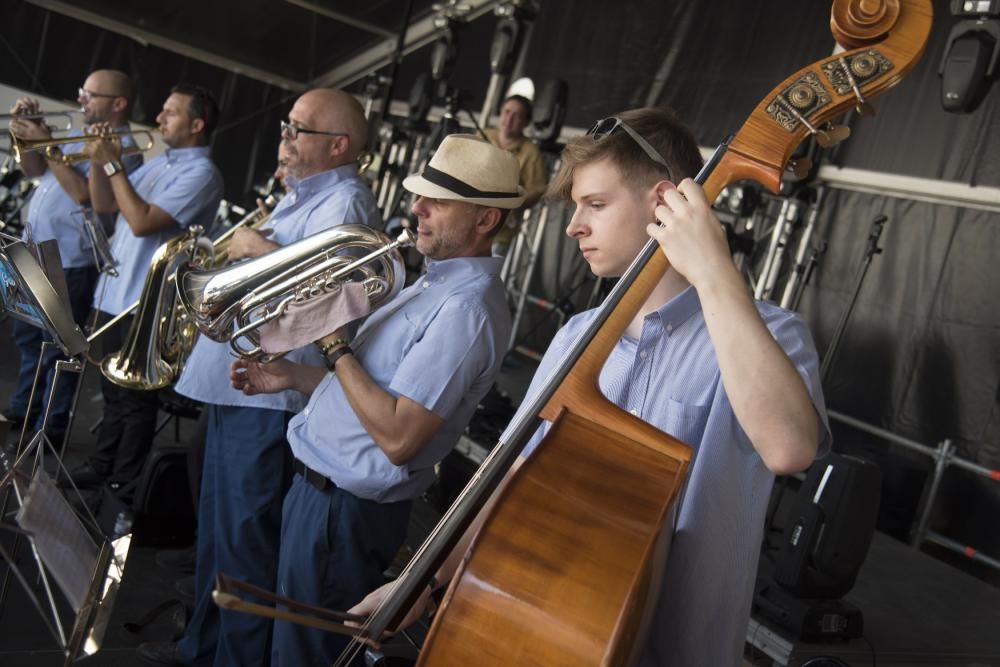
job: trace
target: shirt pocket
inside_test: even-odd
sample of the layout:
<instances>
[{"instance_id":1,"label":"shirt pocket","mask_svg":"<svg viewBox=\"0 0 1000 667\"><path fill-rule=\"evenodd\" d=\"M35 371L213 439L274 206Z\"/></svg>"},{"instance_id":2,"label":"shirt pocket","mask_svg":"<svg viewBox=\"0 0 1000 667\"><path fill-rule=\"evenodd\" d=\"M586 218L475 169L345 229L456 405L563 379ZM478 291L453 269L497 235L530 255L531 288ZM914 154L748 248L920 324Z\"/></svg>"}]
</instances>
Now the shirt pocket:
<instances>
[{"instance_id":1,"label":"shirt pocket","mask_svg":"<svg viewBox=\"0 0 1000 667\"><path fill-rule=\"evenodd\" d=\"M418 323L413 321L408 313L392 313L385 321L378 323L376 332L364 341L361 359L367 371L378 382L384 386L388 384L403 358L407 355L416 340L422 333L418 327Z\"/></svg>"},{"instance_id":2,"label":"shirt pocket","mask_svg":"<svg viewBox=\"0 0 1000 667\"><path fill-rule=\"evenodd\" d=\"M705 430L711 406L705 405L695 405L687 404L668 398L666 402L664 420L661 428L674 437L690 446L693 450L697 450Z\"/></svg>"}]
</instances>

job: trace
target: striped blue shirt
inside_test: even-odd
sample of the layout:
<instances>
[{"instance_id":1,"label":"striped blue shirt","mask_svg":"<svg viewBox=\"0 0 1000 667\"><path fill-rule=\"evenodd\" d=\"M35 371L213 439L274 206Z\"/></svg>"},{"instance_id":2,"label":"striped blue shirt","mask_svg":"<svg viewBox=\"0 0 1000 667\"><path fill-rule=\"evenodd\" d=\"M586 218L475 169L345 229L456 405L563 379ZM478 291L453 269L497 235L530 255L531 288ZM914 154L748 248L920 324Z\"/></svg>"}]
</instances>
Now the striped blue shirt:
<instances>
[{"instance_id":1,"label":"striped blue shirt","mask_svg":"<svg viewBox=\"0 0 1000 667\"><path fill-rule=\"evenodd\" d=\"M31 196L26 215L27 223L24 234L26 239L30 235L34 242L56 239L63 268L79 268L94 265L94 257L89 237L84 228L82 206L70 197L62 187L51 169L47 168ZM128 172L138 169L143 163L143 156L137 153L122 157L122 162ZM89 173L89 161L84 160L70 166L86 180ZM81 152L85 145L81 142L62 146L62 154L69 155ZM131 135L125 135L121 141L124 148L135 144ZM83 135L83 130L77 129L68 133L67 138ZM128 125L114 129L120 131L129 130Z\"/></svg>"},{"instance_id":2,"label":"striped blue shirt","mask_svg":"<svg viewBox=\"0 0 1000 667\"><path fill-rule=\"evenodd\" d=\"M696 291L690 287L644 319L639 340L621 337L598 378L601 392L612 402L692 447L693 455L686 485L673 514L672 541L660 591L650 593L657 600L641 663L645 666L695 667L740 665L763 532L763 523L774 477L762 461L736 419L721 381L720 372ZM769 330L795 366L808 389L821 420L820 456L828 450L831 440L819 378L817 355L807 327L799 315L760 301L756 306ZM584 329L596 311L588 311L573 318L559 331L545 355L527 394L531 397L569 346ZM523 453L529 457L549 424L543 424Z\"/></svg>"},{"instance_id":3,"label":"striped blue shirt","mask_svg":"<svg viewBox=\"0 0 1000 667\"><path fill-rule=\"evenodd\" d=\"M405 396L446 421L415 457L401 467L392 464L366 431L349 404L335 374L329 372L313 392L306 408L290 421L287 436L294 455L306 465L330 478L337 486L361 498L385 503L416 498L434 481L434 466L453 448L499 371L512 326L499 273L503 258L467 257L428 262L426 274L366 320L352 343L358 361L378 386L395 397Z\"/></svg>"},{"instance_id":4,"label":"striped blue shirt","mask_svg":"<svg viewBox=\"0 0 1000 667\"><path fill-rule=\"evenodd\" d=\"M381 230L381 218L371 191L358 175L353 163L317 174L300 181L291 181L292 191L283 197L262 229L273 229L273 234L269 238L281 245L287 245L329 228L343 224L365 224ZM200 335L175 388L178 393L200 401L219 405L256 407L299 412L307 402L301 393L290 390L273 394L246 395L232 388L229 379L229 369L234 356L229 343L219 343ZM290 361L323 367L323 358L312 344L289 352L285 357Z\"/></svg>"},{"instance_id":5,"label":"striped blue shirt","mask_svg":"<svg viewBox=\"0 0 1000 667\"><path fill-rule=\"evenodd\" d=\"M118 277L101 274L95 289L93 306L110 315L118 315L140 298L153 254L159 246L180 234L184 228L197 223L208 230L223 195L223 183L221 175L209 157L209 147L191 147L178 149L169 149L127 176L138 195L148 204L156 206L168 214L177 224L143 237L135 237L123 215L118 214L110 249L117 263Z\"/></svg>"}]
</instances>

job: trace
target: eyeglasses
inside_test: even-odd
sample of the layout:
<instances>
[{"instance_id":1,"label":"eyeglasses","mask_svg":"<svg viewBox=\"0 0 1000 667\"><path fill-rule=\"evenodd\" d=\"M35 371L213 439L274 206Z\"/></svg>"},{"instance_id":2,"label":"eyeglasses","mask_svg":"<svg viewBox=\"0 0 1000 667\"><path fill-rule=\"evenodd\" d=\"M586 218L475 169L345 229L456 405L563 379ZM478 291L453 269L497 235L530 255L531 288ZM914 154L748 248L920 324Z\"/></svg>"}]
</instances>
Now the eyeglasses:
<instances>
[{"instance_id":1,"label":"eyeglasses","mask_svg":"<svg viewBox=\"0 0 1000 667\"><path fill-rule=\"evenodd\" d=\"M107 94L103 94L90 91L85 88L81 87L78 90L78 99L84 100L84 103L89 102L93 98L116 98L121 96L119 95Z\"/></svg>"},{"instance_id":2,"label":"eyeglasses","mask_svg":"<svg viewBox=\"0 0 1000 667\"><path fill-rule=\"evenodd\" d=\"M331 132L308 129L295 126L284 121L280 121L281 132L282 136L286 134L290 140L296 140L299 134L312 134L332 136L349 136L349 134L344 132Z\"/></svg>"},{"instance_id":3,"label":"eyeglasses","mask_svg":"<svg viewBox=\"0 0 1000 667\"><path fill-rule=\"evenodd\" d=\"M639 133L618 117L613 116L597 121L586 134L593 137L597 141L614 134L620 128L628 134L650 159L663 167L667 172L669 181L674 181L671 169L665 160L654 147L645 140Z\"/></svg>"}]
</instances>

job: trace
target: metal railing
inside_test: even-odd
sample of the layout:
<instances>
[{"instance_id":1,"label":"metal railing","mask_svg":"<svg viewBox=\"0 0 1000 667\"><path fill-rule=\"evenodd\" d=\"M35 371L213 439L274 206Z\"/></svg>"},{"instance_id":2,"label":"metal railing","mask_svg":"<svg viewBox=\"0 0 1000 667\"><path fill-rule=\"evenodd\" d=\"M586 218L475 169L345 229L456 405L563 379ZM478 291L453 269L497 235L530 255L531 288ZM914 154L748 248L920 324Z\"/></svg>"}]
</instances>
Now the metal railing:
<instances>
[{"instance_id":1,"label":"metal railing","mask_svg":"<svg viewBox=\"0 0 1000 667\"><path fill-rule=\"evenodd\" d=\"M878 437L929 457L933 462L933 469L925 484L918 510L918 516L910 535L910 545L917 550L925 542L930 542L1000 571L1000 560L983 553L971 546L961 544L930 529L928 525L931 512L939 491L943 476L948 467L955 466L996 482L1000 482L1000 470L991 469L959 457L955 452L955 447L950 439L944 439L932 447L909 439L829 409L826 414L833 420Z\"/></svg>"}]
</instances>

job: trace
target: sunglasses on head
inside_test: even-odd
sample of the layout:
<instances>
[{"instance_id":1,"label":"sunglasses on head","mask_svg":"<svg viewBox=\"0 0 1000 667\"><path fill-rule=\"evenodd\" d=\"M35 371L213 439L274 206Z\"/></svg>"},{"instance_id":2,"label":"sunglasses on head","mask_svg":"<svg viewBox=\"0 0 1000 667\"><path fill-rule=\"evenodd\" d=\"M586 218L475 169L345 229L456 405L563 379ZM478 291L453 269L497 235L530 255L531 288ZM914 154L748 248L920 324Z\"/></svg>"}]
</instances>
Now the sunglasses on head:
<instances>
[{"instance_id":1,"label":"sunglasses on head","mask_svg":"<svg viewBox=\"0 0 1000 667\"><path fill-rule=\"evenodd\" d=\"M672 171L665 160L652 145L647 142L640 134L619 117L614 116L598 120L586 134L598 141L613 134L620 129L624 131L643 151L649 158L667 170L668 179L673 182Z\"/></svg>"}]
</instances>

